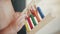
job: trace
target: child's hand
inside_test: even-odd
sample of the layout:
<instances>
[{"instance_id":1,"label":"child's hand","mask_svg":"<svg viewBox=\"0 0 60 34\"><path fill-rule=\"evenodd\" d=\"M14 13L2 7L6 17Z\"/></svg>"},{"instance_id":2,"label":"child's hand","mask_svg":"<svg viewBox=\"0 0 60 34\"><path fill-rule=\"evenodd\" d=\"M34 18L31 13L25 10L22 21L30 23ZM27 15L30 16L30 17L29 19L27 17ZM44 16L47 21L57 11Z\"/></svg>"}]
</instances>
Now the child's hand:
<instances>
[{"instance_id":1,"label":"child's hand","mask_svg":"<svg viewBox=\"0 0 60 34\"><path fill-rule=\"evenodd\" d=\"M17 21L19 18L21 13L20 12L16 12L13 9L11 1L8 1L8 0L5 1L5 0L2 1L2 0L0 0L0 34L17 34L18 31L18 28L19 28L19 31L22 27L24 25L24 23L21 23L19 21ZM20 25L17 24L20 24ZM19 27L18 27L19 26Z\"/></svg>"}]
</instances>

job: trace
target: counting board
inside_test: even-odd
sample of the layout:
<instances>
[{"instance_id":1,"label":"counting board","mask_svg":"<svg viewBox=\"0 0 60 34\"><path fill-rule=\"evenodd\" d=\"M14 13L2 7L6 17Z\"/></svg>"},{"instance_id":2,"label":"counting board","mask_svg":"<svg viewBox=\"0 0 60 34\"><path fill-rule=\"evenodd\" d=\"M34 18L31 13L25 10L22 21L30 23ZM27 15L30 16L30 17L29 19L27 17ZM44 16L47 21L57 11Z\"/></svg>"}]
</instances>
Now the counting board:
<instances>
[{"instance_id":1,"label":"counting board","mask_svg":"<svg viewBox=\"0 0 60 34\"><path fill-rule=\"evenodd\" d=\"M25 25L28 23L24 22L26 24L24 25L28 27L26 27L27 31L27 34L34 34L40 29L50 22L50 21L54 19L55 18L51 16L51 13L50 13L43 18L45 19L43 19L38 23L40 24L38 24L32 29L28 28L29 25ZM24 13L24 12L23 11L23 13ZM29 29L30 29L30 30L29 31Z\"/></svg>"},{"instance_id":2,"label":"counting board","mask_svg":"<svg viewBox=\"0 0 60 34\"><path fill-rule=\"evenodd\" d=\"M26 15L26 10L28 9L25 9L24 12L21 13L24 14L24 18L22 20L25 24L27 32L27 34L34 34L40 29L50 22L50 21L54 19L55 18L51 16L51 13L47 13L49 14L47 15L35 26L33 24L33 28L30 28L29 24L27 24L29 23L25 21L28 21L24 19Z\"/></svg>"},{"instance_id":3,"label":"counting board","mask_svg":"<svg viewBox=\"0 0 60 34\"><path fill-rule=\"evenodd\" d=\"M28 5L28 7L25 8L22 13L24 15L24 18L22 20L25 23L26 29L27 30L27 34L35 34L38 30L45 26L47 24L52 20L55 18L51 16L51 13L48 13L46 16L43 14L43 12L42 12L40 7L35 7L35 6L32 6L35 7L35 9L34 8L31 8L31 10L30 10L31 5L36 5L33 3L31 1L30 5ZM35 9L37 9L35 10ZM28 8L29 8L29 9ZM35 11L34 10L35 10ZM37 10L37 11L36 11ZM28 12L29 11L29 12ZM28 13L28 14L27 14Z\"/></svg>"}]
</instances>

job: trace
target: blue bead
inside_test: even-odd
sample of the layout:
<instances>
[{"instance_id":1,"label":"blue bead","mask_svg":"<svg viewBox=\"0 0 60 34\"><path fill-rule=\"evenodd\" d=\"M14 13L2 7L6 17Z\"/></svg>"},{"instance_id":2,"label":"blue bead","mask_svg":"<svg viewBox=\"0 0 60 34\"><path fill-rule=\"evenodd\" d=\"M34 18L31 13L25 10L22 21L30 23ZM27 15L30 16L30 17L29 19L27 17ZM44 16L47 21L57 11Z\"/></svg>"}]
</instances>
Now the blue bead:
<instances>
[{"instance_id":1,"label":"blue bead","mask_svg":"<svg viewBox=\"0 0 60 34\"><path fill-rule=\"evenodd\" d=\"M40 7L37 7L37 9L42 19L44 18L44 15L41 10Z\"/></svg>"}]
</instances>

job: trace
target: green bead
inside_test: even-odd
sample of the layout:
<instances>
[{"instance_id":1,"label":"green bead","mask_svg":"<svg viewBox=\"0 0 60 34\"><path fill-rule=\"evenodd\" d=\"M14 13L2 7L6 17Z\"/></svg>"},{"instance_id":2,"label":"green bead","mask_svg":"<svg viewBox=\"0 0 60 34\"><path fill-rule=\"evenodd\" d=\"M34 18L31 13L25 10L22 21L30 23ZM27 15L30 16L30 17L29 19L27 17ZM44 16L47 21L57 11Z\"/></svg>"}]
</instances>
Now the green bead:
<instances>
[{"instance_id":1,"label":"green bead","mask_svg":"<svg viewBox=\"0 0 60 34\"><path fill-rule=\"evenodd\" d=\"M30 16L35 27L37 24L35 20L33 15L31 13Z\"/></svg>"}]
</instances>

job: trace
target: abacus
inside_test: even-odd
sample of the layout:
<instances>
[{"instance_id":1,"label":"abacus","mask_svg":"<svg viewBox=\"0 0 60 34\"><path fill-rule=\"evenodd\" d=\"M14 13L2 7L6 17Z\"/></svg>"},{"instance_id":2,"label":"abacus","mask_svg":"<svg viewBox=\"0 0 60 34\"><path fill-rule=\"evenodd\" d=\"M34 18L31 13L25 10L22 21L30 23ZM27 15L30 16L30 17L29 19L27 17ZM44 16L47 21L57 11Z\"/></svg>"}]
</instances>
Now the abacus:
<instances>
[{"instance_id":1,"label":"abacus","mask_svg":"<svg viewBox=\"0 0 60 34\"><path fill-rule=\"evenodd\" d=\"M45 16L41 10L41 8L40 7L36 7L35 1L33 1L29 4L31 5L29 5L23 10L22 14L25 15L23 20L22 20L25 24L27 32L27 34L33 34L43 27L44 26L53 19L55 18L51 16L51 13L47 13L49 14Z\"/></svg>"}]
</instances>

